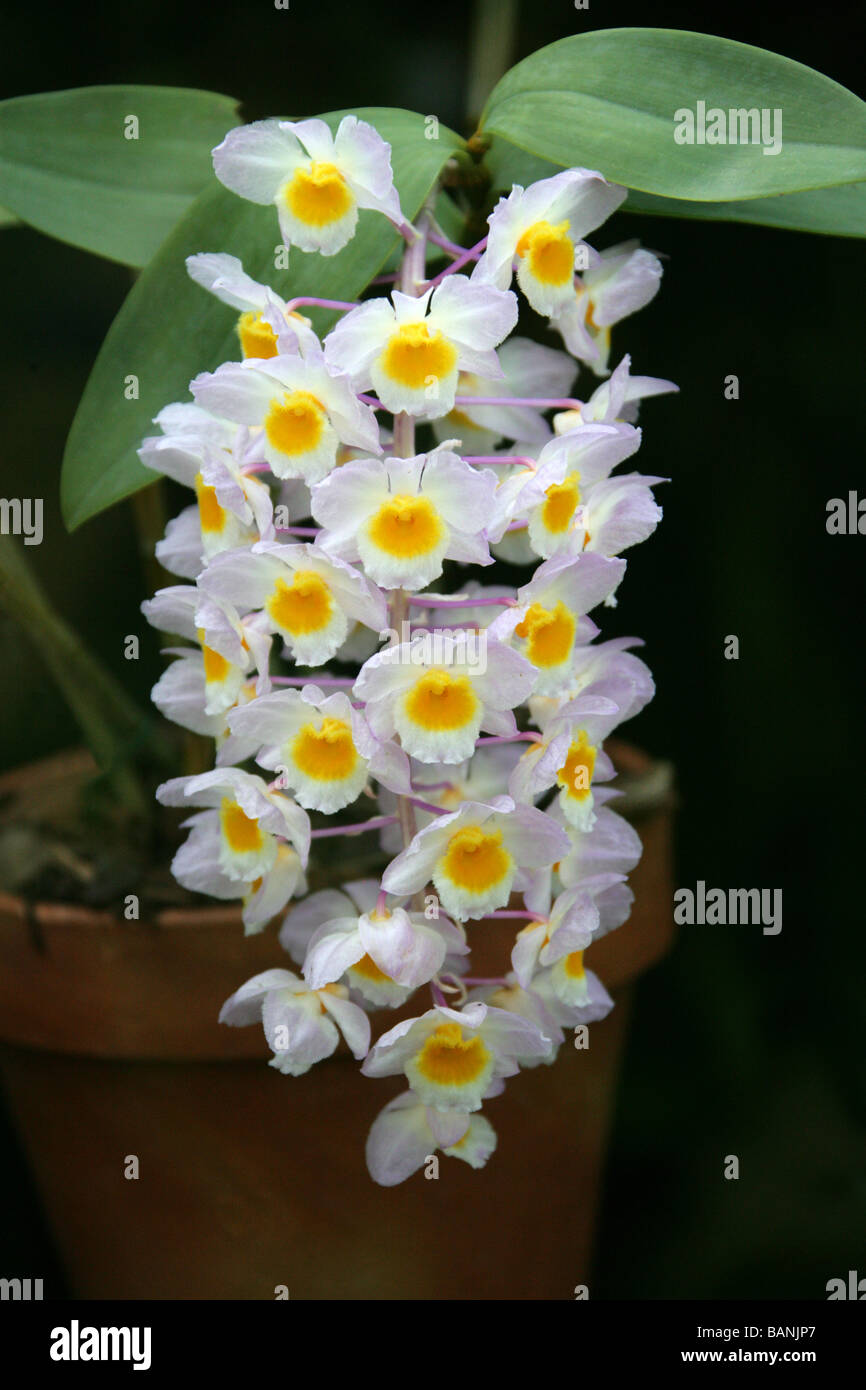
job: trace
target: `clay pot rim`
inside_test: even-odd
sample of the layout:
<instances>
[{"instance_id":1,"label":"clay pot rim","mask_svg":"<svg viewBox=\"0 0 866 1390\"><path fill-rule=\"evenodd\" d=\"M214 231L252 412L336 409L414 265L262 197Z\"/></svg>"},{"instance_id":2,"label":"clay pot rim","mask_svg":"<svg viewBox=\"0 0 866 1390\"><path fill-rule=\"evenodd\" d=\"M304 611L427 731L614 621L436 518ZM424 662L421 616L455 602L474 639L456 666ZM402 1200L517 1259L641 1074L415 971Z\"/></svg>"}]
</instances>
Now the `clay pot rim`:
<instances>
[{"instance_id":1,"label":"clay pot rim","mask_svg":"<svg viewBox=\"0 0 866 1390\"><path fill-rule=\"evenodd\" d=\"M0 994L0 1039L3 1045L93 1058L162 1061L236 1061L260 1059L267 1051L258 1030L216 1028L216 1016L222 1003L244 979L288 961L275 959L278 915L261 933L244 934L239 903L167 908L130 921L107 909L65 902L34 902L0 891L0 954L3 964ZM587 965L614 994L659 961L670 946L674 928L670 907L670 797L637 807L645 853L635 872L644 878L630 920L591 945ZM640 773L658 766L648 755L627 745L617 748L618 761ZM487 919L486 924L503 930L505 921ZM18 783L26 790L27 778L19 775ZM471 925L484 930L485 918ZM491 943L478 940L483 953ZM145 997L154 1007L141 1009Z\"/></svg>"}]
</instances>

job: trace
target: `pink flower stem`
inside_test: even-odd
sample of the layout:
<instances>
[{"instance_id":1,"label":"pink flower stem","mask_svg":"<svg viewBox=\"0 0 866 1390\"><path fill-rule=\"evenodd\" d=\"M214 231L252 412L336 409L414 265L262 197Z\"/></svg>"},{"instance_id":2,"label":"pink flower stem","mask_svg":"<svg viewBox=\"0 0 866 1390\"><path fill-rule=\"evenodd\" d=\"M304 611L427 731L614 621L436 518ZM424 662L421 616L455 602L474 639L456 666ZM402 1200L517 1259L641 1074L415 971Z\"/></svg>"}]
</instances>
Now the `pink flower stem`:
<instances>
[{"instance_id":1,"label":"pink flower stem","mask_svg":"<svg viewBox=\"0 0 866 1390\"><path fill-rule=\"evenodd\" d=\"M293 677L281 676L271 676L271 682L276 685L292 686L314 684L321 686L337 686L350 687L354 685L356 678L321 675L313 672L308 676Z\"/></svg>"},{"instance_id":2,"label":"pink flower stem","mask_svg":"<svg viewBox=\"0 0 866 1390\"><path fill-rule=\"evenodd\" d=\"M375 905L374 912L381 917L387 912L386 905L387 894L385 890L380 888Z\"/></svg>"},{"instance_id":3,"label":"pink flower stem","mask_svg":"<svg viewBox=\"0 0 866 1390\"><path fill-rule=\"evenodd\" d=\"M348 311L358 307L358 301L349 302L309 296L298 296L287 302L286 312L291 313L300 306L311 306L337 310Z\"/></svg>"},{"instance_id":4,"label":"pink flower stem","mask_svg":"<svg viewBox=\"0 0 866 1390\"><path fill-rule=\"evenodd\" d=\"M516 520L509 523L506 528L506 532L513 532L519 530L526 530L528 527L528 522L525 520Z\"/></svg>"},{"instance_id":5,"label":"pink flower stem","mask_svg":"<svg viewBox=\"0 0 866 1390\"><path fill-rule=\"evenodd\" d=\"M506 598L483 597L473 598L450 598L446 596L421 595L410 597L408 601L410 605L432 608L448 608L490 606L498 606L511 607L518 606L516 599Z\"/></svg>"},{"instance_id":6,"label":"pink flower stem","mask_svg":"<svg viewBox=\"0 0 866 1390\"><path fill-rule=\"evenodd\" d=\"M338 826L312 830L311 838L322 838L343 835L356 834L377 829L396 823L398 818L396 815L376 817L365 822L346 824Z\"/></svg>"},{"instance_id":7,"label":"pink flower stem","mask_svg":"<svg viewBox=\"0 0 866 1390\"><path fill-rule=\"evenodd\" d=\"M541 915L525 910L515 910L503 909L486 913L484 918L499 919L518 919L539 920Z\"/></svg>"},{"instance_id":8,"label":"pink flower stem","mask_svg":"<svg viewBox=\"0 0 866 1390\"><path fill-rule=\"evenodd\" d=\"M416 243L420 234L413 224L405 220L399 223L389 218L389 220L407 244L407 248L412 248Z\"/></svg>"},{"instance_id":9,"label":"pink flower stem","mask_svg":"<svg viewBox=\"0 0 866 1390\"><path fill-rule=\"evenodd\" d=\"M445 813L442 807L426 801L416 796L411 796L406 798L415 805L419 809L433 814L437 817Z\"/></svg>"},{"instance_id":10,"label":"pink flower stem","mask_svg":"<svg viewBox=\"0 0 866 1390\"><path fill-rule=\"evenodd\" d=\"M467 249L443 236L433 232L428 232L428 240L437 246L456 258L466 256L467 258L478 259L485 248L487 241L486 237L467 251Z\"/></svg>"},{"instance_id":11,"label":"pink flower stem","mask_svg":"<svg viewBox=\"0 0 866 1390\"><path fill-rule=\"evenodd\" d=\"M544 410L549 408L568 409L579 409L582 403L572 398L535 398L512 396L497 397L493 396L459 396L455 397L455 405L462 406L484 405L513 406L526 406Z\"/></svg>"},{"instance_id":12,"label":"pink flower stem","mask_svg":"<svg viewBox=\"0 0 866 1390\"><path fill-rule=\"evenodd\" d=\"M270 467L266 462L247 464L242 467L241 472L246 475L264 473L270 471Z\"/></svg>"},{"instance_id":13,"label":"pink flower stem","mask_svg":"<svg viewBox=\"0 0 866 1390\"><path fill-rule=\"evenodd\" d=\"M430 784L421 784L417 786L412 782L413 791L421 791L442 790L451 788L454 784L449 781L443 781ZM439 808L440 812L442 808Z\"/></svg>"},{"instance_id":14,"label":"pink flower stem","mask_svg":"<svg viewBox=\"0 0 866 1390\"><path fill-rule=\"evenodd\" d=\"M417 632L435 633L443 629L454 631L458 630L473 631L477 630L477 623L472 621L465 621L461 622L451 621L443 621L439 626L433 627L425 623L414 623L410 624L410 628L413 633Z\"/></svg>"},{"instance_id":15,"label":"pink flower stem","mask_svg":"<svg viewBox=\"0 0 866 1390\"><path fill-rule=\"evenodd\" d=\"M484 455L478 456L462 455L464 461L476 465L496 465L509 466L519 464L533 469L537 468L537 460L527 456L508 454L501 455Z\"/></svg>"},{"instance_id":16,"label":"pink flower stem","mask_svg":"<svg viewBox=\"0 0 866 1390\"><path fill-rule=\"evenodd\" d=\"M542 734L534 732L520 732L515 735L482 737L477 740L476 746L488 746L498 744L506 744L518 741L537 742L542 741Z\"/></svg>"},{"instance_id":17,"label":"pink flower stem","mask_svg":"<svg viewBox=\"0 0 866 1390\"><path fill-rule=\"evenodd\" d=\"M374 286L378 285L393 284L398 278L395 273L379 275L373 278L370 284Z\"/></svg>"},{"instance_id":18,"label":"pink flower stem","mask_svg":"<svg viewBox=\"0 0 866 1390\"><path fill-rule=\"evenodd\" d=\"M445 995L439 986L435 981L431 981L430 985L432 997L435 1005L442 1007L448 1007L448 1002Z\"/></svg>"},{"instance_id":19,"label":"pink flower stem","mask_svg":"<svg viewBox=\"0 0 866 1390\"><path fill-rule=\"evenodd\" d=\"M366 394L358 393L357 398L358 400L376 410L384 410L385 408L377 398Z\"/></svg>"},{"instance_id":20,"label":"pink flower stem","mask_svg":"<svg viewBox=\"0 0 866 1390\"><path fill-rule=\"evenodd\" d=\"M459 270L469 262L478 259L486 246L487 238L485 237L473 247L462 251L450 265L438 275L427 282L426 288L434 287L441 283L445 278Z\"/></svg>"},{"instance_id":21,"label":"pink flower stem","mask_svg":"<svg viewBox=\"0 0 866 1390\"><path fill-rule=\"evenodd\" d=\"M282 534L292 534L302 536L315 536L319 534L320 527L303 527L287 526L285 527L275 527L275 532Z\"/></svg>"}]
</instances>

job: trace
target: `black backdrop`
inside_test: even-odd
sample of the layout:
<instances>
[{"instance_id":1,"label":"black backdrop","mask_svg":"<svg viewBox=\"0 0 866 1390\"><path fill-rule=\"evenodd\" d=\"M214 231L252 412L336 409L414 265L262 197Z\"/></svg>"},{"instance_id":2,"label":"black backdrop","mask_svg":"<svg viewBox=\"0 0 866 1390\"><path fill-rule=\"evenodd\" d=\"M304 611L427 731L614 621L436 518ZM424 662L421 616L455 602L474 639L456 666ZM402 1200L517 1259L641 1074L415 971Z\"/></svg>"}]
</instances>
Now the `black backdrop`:
<instances>
[{"instance_id":1,"label":"black backdrop","mask_svg":"<svg viewBox=\"0 0 866 1390\"><path fill-rule=\"evenodd\" d=\"M643 982L617 1106L593 1297L823 1297L826 1281L864 1262L863 1022L861 573L866 537L826 534L826 502L862 484L863 255L859 242L754 227L620 216L604 230L602 245L632 234L669 257L659 298L616 332L614 351L631 350L635 370L675 379L682 394L646 406L640 469L668 476L663 526L630 560L630 580L604 630L641 633L660 693L628 735L676 764L680 793L677 882L783 888L785 926L776 938L752 928L685 927L675 953ZM408 106L463 129L469 6L298 1L280 12L267 0L224 6L138 0L128 6L6 10L1 68L3 96L95 83L144 82L219 89L242 99L247 118L369 104ZM63 441L95 353L129 286L129 273L22 229L3 231L0 253L4 332L0 336L4 445L0 494L26 469L28 494L46 498L46 543L28 553L54 599L123 680L144 697L159 666L155 641L133 674L120 655L140 595L128 505L67 536L58 517L57 484ZM556 38L586 29L648 24L722 34L794 57L858 91L862 46L853 4L798 11L788 5L637 5L595 0L583 11L564 0L522 2L515 59ZM57 694L7 621L0 623L1 766L11 766L73 743L77 733ZM9 1129L1 1147L3 1272L49 1270L48 1293L64 1289ZM719 1182L722 1154L740 1154L741 1181ZM727 634L740 637L739 661L722 657ZM724 400L724 378L739 376L740 400Z\"/></svg>"}]
</instances>

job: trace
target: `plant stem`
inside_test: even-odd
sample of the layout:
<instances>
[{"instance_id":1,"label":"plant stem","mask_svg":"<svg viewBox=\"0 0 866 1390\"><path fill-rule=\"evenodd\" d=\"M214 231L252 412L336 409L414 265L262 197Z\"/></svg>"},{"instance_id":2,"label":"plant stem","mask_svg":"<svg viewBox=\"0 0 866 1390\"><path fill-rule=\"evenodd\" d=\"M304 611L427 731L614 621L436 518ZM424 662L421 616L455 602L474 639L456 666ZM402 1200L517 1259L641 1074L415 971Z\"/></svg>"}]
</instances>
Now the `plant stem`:
<instances>
[{"instance_id":1,"label":"plant stem","mask_svg":"<svg viewBox=\"0 0 866 1390\"><path fill-rule=\"evenodd\" d=\"M436 287L446 278L450 275L461 269L472 260L478 260L486 244L488 238L484 237L474 246L467 249L454 259L452 263L432 279L427 282L427 288Z\"/></svg>"},{"instance_id":2,"label":"plant stem","mask_svg":"<svg viewBox=\"0 0 866 1390\"><path fill-rule=\"evenodd\" d=\"M517 0L476 0L471 33L466 106L470 117L476 122L482 112L486 100L495 85L511 65L515 46L518 12Z\"/></svg>"},{"instance_id":3,"label":"plant stem","mask_svg":"<svg viewBox=\"0 0 866 1390\"><path fill-rule=\"evenodd\" d=\"M319 675L314 672L307 676L290 677L286 676L271 676L271 682L275 685L291 686L300 685L315 684L322 687L329 686L350 687L354 685L356 678Z\"/></svg>"},{"instance_id":4,"label":"plant stem","mask_svg":"<svg viewBox=\"0 0 866 1390\"><path fill-rule=\"evenodd\" d=\"M569 409L579 409L582 403L573 398L538 398L511 396L467 396L455 395L455 406L523 406L532 407L542 410L553 408L564 410Z\"/></svg>"},{"instance_id":5,"label":"plant stem","mask_svg":"<svg viewBox=\"0 0 866 1390\"><path fill-rule=\"evenodd\" d=\"M309 296L299 296L287 302L286 312L291 313L300 306L310 306L336 310L349 311L359 306L357 301L350 302Z\"/></svg>"},{"instance_id":6,"label":"plant stem","mask_svg":"<svg viewBox=\"0 0 866 1390\"><path fill-rule=\"evenodd\" d=\"M515 599L502 597L458 597L426 595L408 597L407 604L431 609L469 607L496 606L510 607L518 606Z\"/></svg>"},{"instance_id":7,"label":"plant stem","mask_svg":"<svg viewBox=\"0 0 866 1390\"><path fill-rule=\"evenodd\" d=\"M417 227L418 234L414 241L408 243L401 262L397 282L402 293L417 297L425 278L427 237L438 188L438 181L431 191L419 216ZM394 416L393 437L393 454L406 459L415 455L415 421L409 413L401 412ZM397 814L405 847L409 845L417 831L414 807L409 797L397 795ZM392 629L396 635L403 631L403 624L408 621L410 597L406 590L398 589L392 594L390 619ZM393 645L400 641L396 636ZM423 910L423 893L420 904Z\"/></svg>"},{"instance_id":8,"label":"plant stem","mask_svg":"<svg viewBox=\"0 0 866 1390\"><path fill-rule=\"evenodd\" d=\"M428 802L417 796L413 796L411 799L413 805L421 810L432 814L437 817L445 813L444 808L435 805L435 804Z\"/></svg>"},{"instance_id":9,"label":"plant stem","mask_svg":"<svg viewBox=\"0 0 866 1390\"><path fill-rule=\"evenodd\" d=\"M502 455L481 455L477 456L463 455L464 461L475 465L500 465L504 466L523 465L535 469L538 461L528 456L510 454Z\"/></svg>"},{"instance_id":10,"label":"plant stem","mask_svg":"<svg viewBox=\"0 0 866 1390\"><path fill-rule=\"evenodd\" d=\"M311 838L318 839L342 835L358 834L387 826L396 823L397 817L392 815L373 818L367 821L311 830Z\"/></svg>"},{"instance_id":11,"label":"plant stem","mask_svg":"<svg viewBox=\"0 0 866 1390\"><path fill-rule=\"evenodd\" d=\"M477 740L476 747L512 743L517 741L538 742L542 741L542 734L531 732L520 732L512 735L504 736L493 736L481 738Z\"/></svg>"},{"instance_id":12,"label":"plant stem","mask_svg":"<svg viewBox=\"0 0 866 1390\"><path fill-rule=\"evenodd\" d=\"M111 673L84 647L80 638L55 610L33 574L23 554L14 540L0 538L0 601L36 649L70 707L95 758L125 811L144 818L149 806L130 761L134 748L155 737L152 721L126 693Z\"/></svg>"},{"instance_id":13,"label":"plant stem","mask_svg":"<svg viewBox=\"0 0 866 1390\"><path fill-rule=\"evenodd\" d=\"M492 919L506 919L511 918L516 919L541 920L541 915L525 910L510 910L504 909L486 913L484 917Z\"/></svg>"},{"instance_id":14,"label":"plant stem","mask_svg":"<svg viewBox=\"0 0 866 1390\"><path fill-rule=\"evenodd\" d=\"M138 492L131 499L140 558L148 593L153 593L173 581L156 558L155 547L164 534L167 521L163 478L158 478L149 486Z\"/></svg>"}]
</instances>

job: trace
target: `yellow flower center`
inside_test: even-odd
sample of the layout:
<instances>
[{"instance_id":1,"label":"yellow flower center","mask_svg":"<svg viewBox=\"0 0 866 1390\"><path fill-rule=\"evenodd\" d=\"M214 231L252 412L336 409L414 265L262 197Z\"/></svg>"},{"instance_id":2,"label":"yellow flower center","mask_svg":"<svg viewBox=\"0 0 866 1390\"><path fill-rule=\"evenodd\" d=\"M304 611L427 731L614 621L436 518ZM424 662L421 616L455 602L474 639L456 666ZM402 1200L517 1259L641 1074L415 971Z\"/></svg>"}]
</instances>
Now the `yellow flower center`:
<instances>
[{"instance_id":1,"label":"yellow flower center","mask_svg":"<svg viewBox=\"0 0 866 1390\"><path fill-rule=\"evenodd\" d=\"M483 394L483 385L475 374L462 371L458 373L457 393L462 395ZM448 423L456 428L462 428L477 429L481 428L463 409L453 408L446 418Z\"/></svg>"},{"instance_id":2,"label":"yellow flower center","mask_svg":"<svg viewBox=\"0 0 866 1390\"><path fill-rule=\"evenodd\" d=\"M531 605L524 619L515 629L516 636L527 639L527 657L537 667L555 667L566 661L573 646L577 625L573 616L562 602L558 601L552 611L537 603Z\"/></svg>"},{"instance_id":3,"label":"yellow flower center","mask_svg":"<svg viewBox=\"0 0 866 1390\"><path fill-rule=\"evenodd\" d=\"M392 982L391 977L385 974L376 964L368 954L366 954L350 968L353 971L372 982Z\"/></svg>"},{"instance_id":4,"label":"yellow flower center","mask_svg":"<svg viewBox=\"0 0 866 1390\"><path fill-rule=\"evenodd\" d=\"M197 637L202 649L205 678L207 682L222 682L230 671L230 662L217 651L207 646L204 641L205 634L203 630L197 629Z\"/></svg>"},{"instance_id":5,"label":"yellow flower center","mask_svg":"<svg viewBox=\"0 0 866 1390\"><path fill-rule=\"evenodd\" d=\"M584 951L578 950L565 957L563 961L563 967L565 972L570 978L577 979L582 978L585 974L583 962Z\"/></svg>"},{"instance_id":6,"label":"yellow flower center","mask_svg":"<svg viewBox=\"0 0 866 1390\"><path fill-rule=\"evenodd\" d=\"M297 570L290 584L279 578L274 592L266 601L265 607L278 627L294 635L300 635L318 632L327 626L333 611L333 600L326 584L315 571Z\"/></svg>"},{"instance_id":7,"label":"yellow flower center","mask_svg":"<svg viewBox=\"0 0 866 1390\"><path fill-rule=\"evenodd\" d=\"M263 846L263 836L256 820L247 816L238 804L229 798L223 798L221 803L220 818L222 833L231 850L237 853L258 851Z\"/></svg>"},{"instance_id":8,"label":"yellow flower center","mask_svg":"<svg viewBox=\"0 0 866 1390\"><path fill-rule=\"evenodd\" d=\"M390 555L401 558L427 554L435 548L442 538L443 527L435 508L426 497L407 495L397 495L384 504L370 521L368 531L371 542Z\"/></svg>"},{"instance_id":9,"label":"yellow flower center","mask_svg":"<svg viewBox=\"0 0 866 1390\"><path fill-rule=\"evenodd\" d=\"M453 676L443 669L434 669L422 676L410 691L405 704L406 713L412 722L424 728L439 731L459 729L465 727L475 716L479 703L468 676Z\"/></svg>"},{"instance_id":10,"label":"yellow flower center","mask_svg":"<svg viewBox=\"0 0 866 1390\"><path fill-rule=\"evenodd\" d=\"M455 408L448 414L447 419L448 423L454 427L461 428L477 429L481 428L463 409Z\"/></svg>"},{"instance_id":11,"label":"yellow flower center","mask_svg":"<svg viewBox=\"0 0 866 1390\"><path fill-rule=\"evenodd\" d=\"M445 876L456 886L475 893L485 891L497 884L506 876L511 864L511 857L503 847L501 832L487 833L477 826L470 826L459 830L450 838L442 866Z\"/></svg>"},{"instance_id":12,"label":"yellow flower center","mask_svg":"<svg viewBox=\"0 0 866 1390\"><path fill-rule=\"evenodd\" d=\"M569 223L565 221L556 225L541 220L529 227L522 235L517 243L516 252L522 258L527 257L530 270L534 277L543 284L556 286L568 283L574 273L575 252L573 243L567 234Z\"/></svg>"},{"instance_id":13,"label":"yellow flower center","mask_svg":"<svg viewBox=\"0 0 866 1390\"><path fill-rule=\"evenodd\" d=\"M382 370L391 379L411 389L420 389L432 382L447 376L453 369L457 359L457 350L438 330L431 331L425 322L402 324L390 337L381 359Z\"/></svg>"},{"instance_id":14,"label":"yellow flower center","mask_svg":"<svg viewBox=\"0 0 866 1390\"><path fill-rule=\"evenodd\" d=\"M325 227L341 219L353 206L354 199L342 174L333 164L314 160L308 168L298 167L283 194L288 209L297 220L311 227Z\"/></svg>"},{"instance_id":15,"label":"yellow flower center","mask_svg":"<svg viewBox=\"0 0 866 1390\"><path fill-rule=\"evenodd\" d=\"M238 322L237 329L244 357L265 359L276 356L278 352L277 340L274 331L258 312L250 311L242 314Z\"/></svg>"},{"instance_id":16,"label":"yellow flower center","mask_svg":"<svg viewBox=\"0 0 866 1390\"><path fill-rule=\"evenodd\" d=\"M290 456L304 454L314 449L321 439L327 418L324 406L310 393L298 390L285 394L281 400L276 399L271 402L264 426L268 441L280 452Z\"/></svg>"},{"instance_id":17,"label":"yellow flower center","mask_svg":"<svg viewBox=\"0 0 866 1390\"><path fill-rule=\"evenodd\" d=\"M491 1054L478 1035L465 1037L461 1025L449 1022L441 1025L428 1037L417 1058L417 1069L429 1081L444 1086L467 1085L479 1077L491 1059Z\"/></svg>"},{"instance_id":18,"label":"yellow flower center","mask_svg":"<svg viewBox=\"0 0 866 1390\"><path fill-rule=\"evenodd\" d=\"M557 774L558 782L566 789L567 793L579 800L584 800L589 793L596 760L596 748L588 743L585 731L581 730L577 741L571 743L565 763Z\"/></svg>"},{"instance_id":19,"label":"yellow flower center","mask_svg":"<svg viewBox=\"0 0 866 1390\"><path fill-rule=\"evenodd\" d=\"M199 512L200 525L202 532L217 533L222 531L225 525L226 515L224 510L218 501L215 488L207 485L203 482L201 473L197 473L194 483Z\"/></svg>"},{"instance_id":20,"label":"yellow flower center","mask_svg":"<svg viewBox=\"0 0 866 1390\"><path fill-rule=\"evenodd\" d=\"M517 934L522 935L536 931L538 927L550 925L543 920L534 920L527 923L524 927L520 928ZM547 938L546 936L544 945L546 943Z\"/></svg>"},{"instance_id":21,"label":"yellow flower center","mask_svg":"<svg viewBox=\"0 0 866 1390\"><path fill-rule=\"evenodd\" d=\"M301 727L293 742L291 752L295 763L305 775L320 781L338 781L347 778L355 769L358 757L353 741L351 729L344 721L327 716L318 729L311 723Z\"/></svg>"},{"instance_id":22,"label":"yellow flower center","mask_svg":"<svg viewBox=\"0 0 866 1390\"><path fill-rule=\"evenodd\" d=\"M546 529L553 534L560 534L568 530L579 501L579 475L568 476L561 484L554 484L546 490L544 503L542 509L542 520Z\"/></svg>"},{"instance_id":23,"label":"yellow flower center","mask_svg":"<svg viewBox=\"0 0 866 1390\"><path fill-rule=\"evenodd\" d=\"M519 986L502 986L493 991L487 1001L490 1006L499 1008L508 1009L510 1004L517 1001L521 991Z\"/></svg>"},{"instance_id":24,"label":"yellow flower center","mask_svg":"<svg viewBox=\"0 0 866 1390\"><path fill-rule=\"evenodd\" d=\"M463 787L453 784L436 794L431 794L429 798L436 804L440 805L446 809L458 809L460 804L465 799Z\"/></svg>"}]
</instances>

